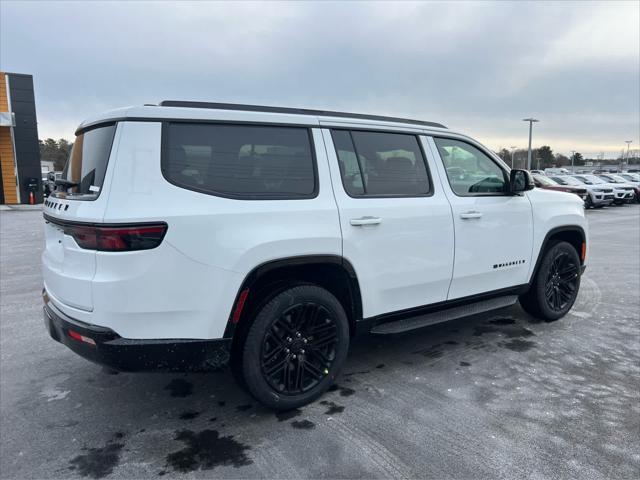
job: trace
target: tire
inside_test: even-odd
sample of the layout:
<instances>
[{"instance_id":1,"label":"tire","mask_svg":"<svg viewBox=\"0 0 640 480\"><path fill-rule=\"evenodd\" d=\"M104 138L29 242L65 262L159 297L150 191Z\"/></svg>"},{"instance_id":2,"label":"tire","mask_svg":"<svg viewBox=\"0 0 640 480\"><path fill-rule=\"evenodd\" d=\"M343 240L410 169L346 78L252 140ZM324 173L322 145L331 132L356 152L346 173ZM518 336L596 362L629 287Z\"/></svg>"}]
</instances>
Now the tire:
<instances>
[{"instance_id":1,"label":"tire","mask_svg":"<svg viewBox=\"0 0 640 480\"><path fill-rule=\"evenodd\" d=\"M560 241L551 245L545 252L535 277L528 292L520 297L520 302L525 311L535 317L550 321L556 320L564 316L572 307L576 299L580 284L581 266L579 257L575 248L567 242Z\"/></svg>"},{"instance_id":2,"label":"tire","mask_svg":"<svg viewBox=\"0 0 640 480\"><path fill-rule=\"evenodd\" d=\"M590 195L587 195L587 198L585 202L585 209L594 208L593 201Z\"/></svg>"},{"instance_id":3,"label":"tire","mask_svg":"<svg viewBox=\"0 0 640 480\"><path fill-rule=\"evenodd\" d=\"M340 302L329 291L314 285L299 285L275 294L259 311L247 334L242 351L242 376L247 389L254 398L268 407L278 410L289 410L311 402L323 394L332 384L342 368L347 356L349 345L349 326L347 316Z\"/></svg>"}]
</instances>

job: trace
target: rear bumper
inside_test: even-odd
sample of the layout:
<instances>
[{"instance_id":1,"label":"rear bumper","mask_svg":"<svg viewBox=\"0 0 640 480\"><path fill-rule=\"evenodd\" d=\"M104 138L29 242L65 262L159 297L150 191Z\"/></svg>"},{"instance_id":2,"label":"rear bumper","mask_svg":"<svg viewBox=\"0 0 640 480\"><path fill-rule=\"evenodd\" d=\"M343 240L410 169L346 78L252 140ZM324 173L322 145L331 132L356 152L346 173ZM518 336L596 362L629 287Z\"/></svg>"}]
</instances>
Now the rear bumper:
<instances>
[{"instance_id":1,"label":"rear bumper","mask_svg":"<svg viewBox=\"0 0 640 480\"><path fill-rule=\"evenodd\" d=\"M201 371L221 369L228 364L231 345L231 339L198 340L169 339L151 340L126 339L121 337L111 329L88 324L72 319L61 312L48 301L45 293L44 320L51 337L66 346L79 355L93 362L121 371Z\"/></svg>"}]
</instances>

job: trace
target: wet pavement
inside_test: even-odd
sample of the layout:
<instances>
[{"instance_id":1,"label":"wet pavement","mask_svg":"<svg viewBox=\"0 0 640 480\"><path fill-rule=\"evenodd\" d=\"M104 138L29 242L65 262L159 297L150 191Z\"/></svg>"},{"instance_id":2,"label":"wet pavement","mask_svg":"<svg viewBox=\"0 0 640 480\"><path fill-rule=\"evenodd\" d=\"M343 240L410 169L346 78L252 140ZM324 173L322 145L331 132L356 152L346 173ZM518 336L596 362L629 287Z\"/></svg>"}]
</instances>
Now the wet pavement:
<instances>
[{"instance_id":1,"label":"wet pavement","mask_svg":"<svg viewBox=\"0 0 640 480\"><path fill-rule=\"evenodd\" d=\"M39 211L0 211L0 478L204 478L208 477L241 478L640 478L640 205L630 205L589 211L591 255L578 300L570 314L558 322L544 323L530 317L517 306L494 313L436 326L403 336L368 338L353 345L344 373L330 392L311 405L278 415L260 406L235 384L229 372L205 374L114 374L88 362L49 338L42 322L39 256L42 248L42 217Z\"/></svg>"}]
</instances>

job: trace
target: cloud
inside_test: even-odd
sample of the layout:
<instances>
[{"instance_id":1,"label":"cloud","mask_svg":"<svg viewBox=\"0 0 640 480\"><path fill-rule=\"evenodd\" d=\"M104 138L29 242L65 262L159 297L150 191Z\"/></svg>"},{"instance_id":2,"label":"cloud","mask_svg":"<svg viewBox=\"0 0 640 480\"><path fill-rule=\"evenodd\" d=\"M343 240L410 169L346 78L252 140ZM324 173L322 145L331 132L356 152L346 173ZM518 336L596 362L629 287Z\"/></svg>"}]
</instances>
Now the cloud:
<instances>
[{"instance_id":1,"label":"cloud","mask_svg":"<svg viewBox=\"0 0 640 480\"><path fill-rule=\"evenodd\" d=\"M103 110L130 104L155 103L166 98L283 105L400 115L438 121L470 133L494 148L508 144L525 146L528 131L521 119L534 114L543 121L536 125L534 143L615 155L628 138L638 143L640 101L638 84L640 77L639 7L637 3L525 2L387 2L257 3L117 2L1 2L0 69L34 74L40 136L69 137L81 119Z\"/></svg>"}]
</instances>

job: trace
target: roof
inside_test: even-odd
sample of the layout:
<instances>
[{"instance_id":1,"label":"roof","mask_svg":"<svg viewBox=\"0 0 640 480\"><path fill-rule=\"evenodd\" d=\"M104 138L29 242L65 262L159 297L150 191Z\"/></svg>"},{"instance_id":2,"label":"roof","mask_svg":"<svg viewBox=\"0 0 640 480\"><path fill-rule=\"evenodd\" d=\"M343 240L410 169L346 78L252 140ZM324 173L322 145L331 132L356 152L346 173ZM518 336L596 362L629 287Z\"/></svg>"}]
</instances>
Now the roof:
<instances>
[{"instance_id":1,"label":"roof","mask_svg":"<svg viewBox=\"0 0 640 480\"><path fill-rule=\"evenodd\" d=\"M112 121L139 120L203 120L240 122L273 123L296 125L320 126L327 125L351 125L355 124L371 126L407 129L412 131L437 130L447 129L444 125L438 123L419 120L387 116L331 111L269 106L223 103L193 102L166 100L157 105L131 106L109 111L85 120L77 129L81 130L102 123Z\"/></svg>"},{"instance_id":2,"label":"roof","mask_svg":"<svg viewBox=\"0 0 640 480\"><path fill-rule=\"evenodd\" d=\"M241 104L201 102L189 101L164 100L159 103L159 106L166 107L179 107L224 110L279 113L297 114L321 117L330 117L373 120L388 122L394 122L440 128L447 128L443 125L438 123L419 120L395 117L354 113L296 108L255 105Z\"/></svg>"}]
</instances>

